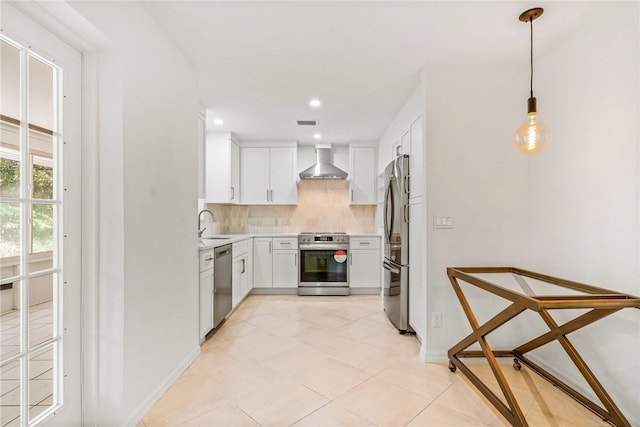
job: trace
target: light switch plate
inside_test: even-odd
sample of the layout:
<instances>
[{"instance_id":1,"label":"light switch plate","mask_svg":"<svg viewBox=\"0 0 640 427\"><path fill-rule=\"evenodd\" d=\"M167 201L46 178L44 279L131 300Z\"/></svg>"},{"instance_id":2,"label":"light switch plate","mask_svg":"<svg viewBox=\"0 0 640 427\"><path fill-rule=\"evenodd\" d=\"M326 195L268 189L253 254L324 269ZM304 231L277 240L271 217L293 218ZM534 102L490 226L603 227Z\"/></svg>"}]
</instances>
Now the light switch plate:
<instances>
[{"instance_id":1,"label":"light switch plate","mask_svg":"<svg viewBox=\"0 0 640 427\"><path fill-rule=\"evenodd\" d=\"M455 219L453 215L447 214L439 214L433 216L433 229L453 229L455 224Z\"/></svg>"}]
</instances>

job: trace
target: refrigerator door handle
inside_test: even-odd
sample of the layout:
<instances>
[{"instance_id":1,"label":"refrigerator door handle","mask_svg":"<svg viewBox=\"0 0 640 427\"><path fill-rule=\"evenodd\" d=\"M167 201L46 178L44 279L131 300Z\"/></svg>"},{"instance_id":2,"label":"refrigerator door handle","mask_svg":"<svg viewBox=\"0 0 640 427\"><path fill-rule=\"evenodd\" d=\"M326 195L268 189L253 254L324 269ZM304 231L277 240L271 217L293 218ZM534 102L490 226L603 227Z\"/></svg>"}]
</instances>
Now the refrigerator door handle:
<instances>
[{"instance_id":1,"label":"refrigerator door handle","mask_svg":"<svg viewBox=\"0 0 640 427\"><path fill-rule=\"evenodd\" d=\"M400 274L401 272L401 270L400 269L393 266L389 263L387 261L383 261L383 267L391 272L395 274Z\"/></svg>"},{"instance_id":2,"label":"refrigerator door handle","mask_svg":"<svg viewBox=\"0 0 640 427\"><path fill-rule=\"evenodd\" d=\"M392 177L387 186L385 197L384 227L385 235L387 242L390 242L391 235L393 230L392 228L395 220L394 215L395 206L394 205L394 196L392 188Z\"/></svg>"}]
</instances>

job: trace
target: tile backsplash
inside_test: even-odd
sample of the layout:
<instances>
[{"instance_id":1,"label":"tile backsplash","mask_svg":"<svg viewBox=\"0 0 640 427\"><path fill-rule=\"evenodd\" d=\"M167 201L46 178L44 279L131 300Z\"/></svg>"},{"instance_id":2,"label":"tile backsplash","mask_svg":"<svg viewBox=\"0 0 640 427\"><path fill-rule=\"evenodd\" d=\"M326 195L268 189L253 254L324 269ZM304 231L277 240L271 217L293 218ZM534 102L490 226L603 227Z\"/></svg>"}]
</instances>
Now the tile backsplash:
<instances>
[{"instance_id":1,"label":"tile backsplash","mask_svg":"<svg viewBox=\"0 0 640 427\"><path fill-rule=\"evenodd\" d=\"M319 232L323 231L361 233L376 233L376 205L348 205L349 186L347 181L302 181L298 182L298 202L297 206L281 205L228 205L208 204L207 208L211 209L220 223L220 232L224 234L243 233L286 233L306 231Z\"/></svg>"}]
</instances>

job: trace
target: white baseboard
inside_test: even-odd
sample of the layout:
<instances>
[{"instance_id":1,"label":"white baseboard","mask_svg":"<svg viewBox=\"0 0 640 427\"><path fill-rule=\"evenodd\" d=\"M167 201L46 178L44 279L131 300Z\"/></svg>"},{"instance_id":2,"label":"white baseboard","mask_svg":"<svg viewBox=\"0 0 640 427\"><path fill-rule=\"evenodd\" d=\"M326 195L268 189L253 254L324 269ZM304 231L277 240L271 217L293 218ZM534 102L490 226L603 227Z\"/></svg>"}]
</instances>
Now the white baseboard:
<instances>
[{"instance_id":1,"label":"white baseboard","mask_svg":"<svg viewBox=\"0 0 640 427\"><path fill-rule=\"evenodd\" d=\"M425 350L424 358L423 360L427 363L440 363L447 362L449 361L448 357L446 353L438 352L426 352ZM422 347L421 349L421 359L422 357Z\"/></svg>"},{"instance_id":2,"label":"white baseboard","mask_svg":"<svg viewBox=\"0 0 640 427\"><path fill-rule=\"evenodd\" d=\"M165 379L153 392L146 401L142 402L138 407L127 419L125 426L135 427L169 388L199 356L201 352L200 346L197 346L193 351L188 354L185 358Z\"/></svg>"},{"instance_id":3,"label":"white baseboard","mask_svg":"<svg viewBox=\"0 0 640 427\"><path fill-rule=\"evenodd\" d=\"M296 286L296 288L253 288L250 293L254 295L297 295L298 290Z\"/></svg>"},{"instance_id":4,"label":"white baseboard","mask_svg":"<svg viewBox=\"0 0 640 427\"><path fill-rule=\"evenodd\" d=\"M355 288L351 287L349 290L351 295L380 295L381 289L380 287Z\"/></svg>"}]
</instances>

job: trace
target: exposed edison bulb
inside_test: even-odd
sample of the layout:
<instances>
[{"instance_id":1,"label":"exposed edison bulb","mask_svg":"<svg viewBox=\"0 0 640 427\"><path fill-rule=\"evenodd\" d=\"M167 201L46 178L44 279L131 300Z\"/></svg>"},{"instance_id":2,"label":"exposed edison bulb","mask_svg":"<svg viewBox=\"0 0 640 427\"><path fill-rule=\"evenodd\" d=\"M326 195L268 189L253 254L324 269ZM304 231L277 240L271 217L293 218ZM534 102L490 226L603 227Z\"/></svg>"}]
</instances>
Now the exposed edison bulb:
<instances>
[{"instance_id":1,"label":"exposed edison bulb","mask_svg":"<svg viewBox=\"0 0 640 427\"><path fill-rule=\"evenodd\" d=\"M548 127L538 120L536 111L528 112L528 119L517 129L514 140L515 146L521 151L528 153L535 153L541 151L548 146L552 138L552 132Z\"/></svg>"}]
</instances>

